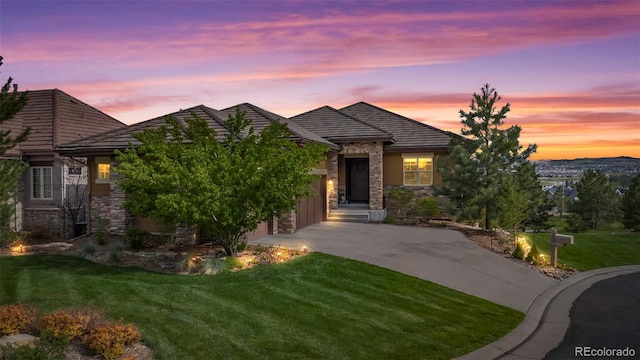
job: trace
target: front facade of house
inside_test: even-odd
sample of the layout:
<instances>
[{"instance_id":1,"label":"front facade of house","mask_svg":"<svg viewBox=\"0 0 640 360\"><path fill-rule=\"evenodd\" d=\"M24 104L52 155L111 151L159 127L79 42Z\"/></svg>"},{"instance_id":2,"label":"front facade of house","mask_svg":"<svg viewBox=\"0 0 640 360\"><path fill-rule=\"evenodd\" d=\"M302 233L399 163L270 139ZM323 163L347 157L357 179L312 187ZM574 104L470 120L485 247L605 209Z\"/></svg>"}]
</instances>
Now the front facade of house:
<instances>
[{"instance_id":1,"label":"front facade of house","mask_svg":"<svg viewBox=\"0 0 640 360\"><path fill-rule=\"evenodd\" d=\"M437 158L446 154L451 134L366 103L358 103L339 110L326 106L288 119L247 103L226 108L220 111L202 105L170 114L179 120L192 117L191 112L204 119L222 137L227 131L221 123L238 109L245 112L246 116L252 120L252 126L259 131L273 121L285 122L292 134L291 140L301 143L314 142L326 145L328 149L326 160L312 171L321 177L315 185L316 195L300 201L297 209L264 224L247 236L251 238L277 233L291 233L310 224L326 220L331 213L348 204L358 204L368 210L370 221L382 220L386 216L385 192L394 187L406 187L421 195L432 195L431 187L442 181L435 170ZM174 232L179 239L195 236L192 229L186 229L176 224L161 224L151 219L133 216L121 207L127 195L115 184L118 174L112 171L118 165L113 155L114 150L123 150L136 142L132 135L147 128L155 128L166 124L164 116L58 147L58 152L62 154L87 156L89 165L89 227L93 232L100 219L109 219L111 232L122 234L127 227L134 226L150 232Z\"/></svg>"},{"instance_id":2,"label":"front facade of house","mask_svg":"<svg viewBox=\"0 0 640 360\"><path fill-rule=\"evenodd\" d=\"M358 203L368 205L369 219L373 221L382 220L386 215L385 194L393 187L403 187L411 190L418 196L433 195L433 186L440 184L442 180L436 170L438 157L447 155L451 134L367 103L361 102L338 110L327 106L292 117L291 121L296 122L326 139L341 145L341 151L330 154L327 160L329 177L332 186L328 189L330 210L338 209L342 205Z\"/></svg>"},{"instance_id":3,"label":"front facade of house","mask_svg":"<svg viewBox=\"0 0 640 360\"><path fill-rule=\"evenodd\" d=\"M21 178L15 200L15 210L12 225L13 230L26 230L40 232L46 232L54 238L65 238L73 235L72 221L64 210L85 201L80 198L85 192L88 172L86 166L86 158L61 156L54 151L58 145L102 132L125 127L126 125L58 89L28 91L27 96L27 104L15 117L3 125L12 130L12 137L28 127L32 129L27 139L5 154L26 161L29 166ZM80 216L77 220L84 221L84 217Z\"/></svg>"}]
</instances>

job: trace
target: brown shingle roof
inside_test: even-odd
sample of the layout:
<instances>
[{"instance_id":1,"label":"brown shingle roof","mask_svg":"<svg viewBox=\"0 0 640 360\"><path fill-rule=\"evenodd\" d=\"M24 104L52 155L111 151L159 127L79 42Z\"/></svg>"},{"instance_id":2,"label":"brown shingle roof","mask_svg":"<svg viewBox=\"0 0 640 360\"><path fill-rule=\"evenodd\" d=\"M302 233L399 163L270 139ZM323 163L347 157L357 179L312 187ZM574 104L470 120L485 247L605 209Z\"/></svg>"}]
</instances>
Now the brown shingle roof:
<instances>
[{"instance_id":1,"label":"brown shingle roof","mask_svg":"<svg viewBox=\"0 0 640 360\"><path fill-rule=\"evenodd\" d=\"M222 141L229 132L222 124L222 120L226 118L226 114L214 109L201 105L194 107L134 124L128 127L107 132L62 145L58 147L58 152L65 154L106 155L111 155L115 149L122 150L126 148L131 144L138 145L141 143L132 135L147 129L153 129L168 125L166 121L167 116L173 116L177 121L193 118L193 114L207 121L208 125L217 132L217 139Z\"/></svg>"},{"instance_id":2,"label":"brown shingle roof","mask_svg":"<svg viewBox=\"0 0 640 360\"><path fill-rule=\"evenodd\" d=\"M378 107L364 102L360 102L340 109L342 112L369 124L373 125L389 133L393 134L396 141L392 144L386 144L383 148L387 151L399 151L446 150L452 136L458 136L453 134Z\"/></svg>"},{"instance_id":3,"label":"brown shingle roof","mask_svg":"<svg viewBox=\"0 0 640 360\"><path fill-rule=\"evenodd\" d=\"M358 141L377 141L394 142L394 136L390 133L371 124L366 123L341 111L328 106L324 106L293 117L289 119L295 122L314 133L324 138L336 143Z\"/></svg>"},{"instance_id":4,"label":"brown shingle roof","mask_svg":"<svg viewBox=\"0 0 640 360\"><path fill-rule=\"evenodd\" d=\"M58 89L36 90L27 92L28 104L10 122L22 122L22 128L31 127L31 132L26 141L20 144L19 148L22 153L27 154L47 152L51 152L57 145L106 131L125 127L126 125L95 108L73 97Z\"/></svg>"},{"instance_id":5,"label":"brown shingle roof","mask_svg":"<svg viewBox=\"0 0 640 360\"><path fill-rule=\"evenodd\" d=\"M273 121L277 121L286 124L290 132L292 133L291 140L298 142L304 142L309 141L326 145L330 148L336 150L340 149L340 146L333 143L310 131L290 120L284 117L248 103L243 103L221 110L221 112L231 115L235 114L236 109L238 109L245 112L247 118L252 119L252 125L256 131L261 131L269 125Z\"/></svg>"}]
</instances>

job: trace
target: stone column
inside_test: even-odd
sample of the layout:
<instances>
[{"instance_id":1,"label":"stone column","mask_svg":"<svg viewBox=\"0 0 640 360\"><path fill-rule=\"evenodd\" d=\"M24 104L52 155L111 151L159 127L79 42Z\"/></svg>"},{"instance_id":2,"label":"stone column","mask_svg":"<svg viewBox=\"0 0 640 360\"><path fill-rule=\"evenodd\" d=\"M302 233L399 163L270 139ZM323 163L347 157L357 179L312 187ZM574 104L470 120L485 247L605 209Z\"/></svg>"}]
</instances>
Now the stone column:
<instances>
[{"instance_id":1,"label":"stone column","mask_svg":"<svg viewBox=\"0 0 640 360\"><path fill-rule=\"evenodd\" d=\"M328 206L329 210L338 208L338 154L335 152L330 152L327 157L327 184L328 202Z\"/></svg>"},{"instance_id":2,"label":"stone column","mask_svg":"<svg viewBox=\"0 0 640 360\"><path fill-rule=\"evenodd\" d=\"M129 212L124 209L124 202L126 198L126 192L118 186L115 181L121 178L120 174L114 171L118 164L117 162L113 161L111 163L110 184L109 182L110 192L109 216L110 220L110 232L114 234L123 235L127 227L133 224L133 216Z\"/></svg>"},{"instance_id":3,"label":"stone column","mask_svg":"<svg viewBox=\"0 0 640 360\"><path fill-rule=\"evenodd\" d=\"M371 210L383 210L383 145L377 142L369 145L369 206Z\"/></svg>"},{"instance_id":4,"label":"stone column","mask_svg":"<svg viewBox=\"0 0 640 360\"><path fill-rule=\"evenodd\" d=\"M296 219L296 210L292 210L287 212L280 217L277 222L278 228L278 233L291 234L295 232L297 228Z\"/></svg>"}]
</instances>

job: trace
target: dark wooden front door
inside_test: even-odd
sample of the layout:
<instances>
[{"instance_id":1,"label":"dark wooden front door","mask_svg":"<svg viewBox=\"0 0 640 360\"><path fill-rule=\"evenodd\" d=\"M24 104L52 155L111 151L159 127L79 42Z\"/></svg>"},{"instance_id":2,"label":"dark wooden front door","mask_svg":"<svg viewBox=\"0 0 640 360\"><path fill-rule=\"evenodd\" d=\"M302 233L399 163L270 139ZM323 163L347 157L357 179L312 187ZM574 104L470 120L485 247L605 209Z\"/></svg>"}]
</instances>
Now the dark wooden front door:
<instances>
[{"instance_id":1,"label":"dark wooden front door","mask_svg":"<svg viewBox=\"0 0 640 360\"><path fill-rule=\"evenodd\" d=\"M347 158L345 164L346 164L347 184L347 199L351 202L369 202L369 158Z\"/></svg>"}]
</instances>

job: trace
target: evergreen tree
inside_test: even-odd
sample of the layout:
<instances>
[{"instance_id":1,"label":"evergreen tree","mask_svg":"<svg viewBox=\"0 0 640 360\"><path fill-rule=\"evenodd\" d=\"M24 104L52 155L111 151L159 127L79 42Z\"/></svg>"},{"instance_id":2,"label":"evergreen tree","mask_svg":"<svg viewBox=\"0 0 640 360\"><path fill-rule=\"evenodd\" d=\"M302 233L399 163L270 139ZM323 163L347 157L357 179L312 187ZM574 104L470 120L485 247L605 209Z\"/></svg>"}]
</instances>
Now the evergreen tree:
<instances>
[{"instance_id":1,"label":"evergreen tree","mask_svg":"<svg viewBox=\"0 0 640 360\"><path fill-rule=\"evenodd\" d=\"M527 213L527 217L523 222L523 226L539 230L547 228L546 222L549 217L548 213L552 208L553 205L551 200L544 191L540 182L538 174L536 172L536 166L533 162L526 161L518 168L515 174L519 189L526 194Z\"/></svg>"},{"instance_id":2,"label":"evergreen tree","mask_svg":"<svg viewBox=\"0 0 640 360\"><path fill-rule=\"evenodd\" d=\"M27 166L23 161L6 156L7 152L21 142L25 141L30 132L28 128L15 135L12 132L9 128L8 123L26 104L27 100L27 95L25 92L19 93L17 84L12 84L13 80L10 76L0 90L0 233L7 229L14 211L13 197L15 196L18 182ZM0 66L2 66L2 56L0 56Z\"/></svg>"},{"instance_id":3,"label":"evergreen tree","mask_svg":"<svg viewBox=\"0 0 640 360\"><path fill-rule=\"evenodd\" d=\"M632 180L629 188L625 194L622 200L623 222L625 228L635 231L640 230L640 175L636 175Z\"/></svg>"},{"instance_id":4,"label":"evergreen tree","mask_svg":"<svg viewBox=\"0 0 640 360\"><path fill-rule=\"evenodd\" d=\"M443 178L443 186L439 189L439 193L448 196L452 206L451 210L460 220L480 219L483 215L485 220L484 227L490 230L492 220L500 210L498 200L504 178L515 168L526 160L536 149L536 145L530 145L523 151L519 141L521 128L516 125L504 129L504 120L510 109L509 102L498 110L496 106L501 99L496 90L487 84L481 89L481 94L473 94L469 112L459 110L462 125L461 134L464 138L454 137L449 146L450 155L439 164L438 170Z\"/></svg>"},{"instance_id":5,"label":"evergreen tree","mask_svg":"<svg viewBox=\"0 0 640 360\"><path fill-rule=\"evenodd\" d=\"M579 215L587 224L589 229L597 229L601 221L605 220L615 213L616 199L617 195L612 187L608 182L606 175L599 170L586 170L580 180L576 185L576 189L578 192L578 199L571 204L571 211Z\"/></svg>"}]
</instances>

